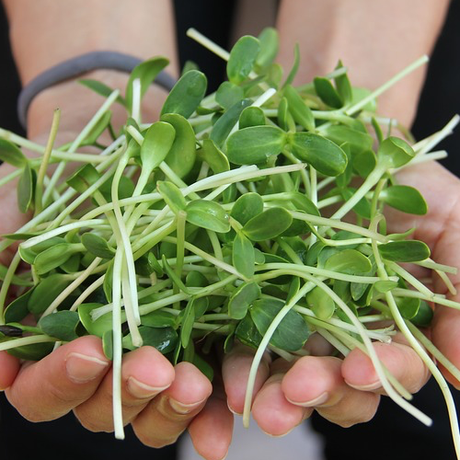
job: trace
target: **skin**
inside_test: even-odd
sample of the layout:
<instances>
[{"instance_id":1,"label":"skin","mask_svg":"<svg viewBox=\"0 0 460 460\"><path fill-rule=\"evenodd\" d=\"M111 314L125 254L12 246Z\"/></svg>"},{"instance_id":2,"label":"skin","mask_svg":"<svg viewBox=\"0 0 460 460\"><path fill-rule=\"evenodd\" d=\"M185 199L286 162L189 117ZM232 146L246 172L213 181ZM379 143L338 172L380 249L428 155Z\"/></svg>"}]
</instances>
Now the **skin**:
<instances>
[{"instance_id":1,"label":"skin","mask_svg":"<svg viewBox=\"0 0 460 460\"><path fill-rule=\"evenodd\" d=\"M352 82L373 89L417 57L430 51L442 22L447 1L427 1L425 14L413 2L349 0L345 10L337 0L299 2L283 0L277 23L281 36L280 61L289 67L293 43L300 42L304 62L313 63L299 73L299 82L330 71L340 57L353 70ZM139 439L145 444L156 447L174 442L184 429L188 429L198 453L208 460L224 458L231 440L233 414L242 412L247 377L253 352L239 346L223 359L222 374L212 389L208 380L191 364L182 363L173 368L159 352L147 346L125 355L122 371L122 392L125 423L131 423ZM95 4L87 0L60 2L49 0L4 0L11 26L11 35L15 57L24 83L46 68L71 56L95 49L110 49L132 53L144 58L160 54L173 57L171 72L177 73L170 2L155 2L154 14L143 14L153 6L148 0L138 2L134 12L130 2L120 0L115 13L110 1L100 0ZM325 355L322 344L315 345L311 356L299 359L291 365L266 357L257 377L252 416L265 432L273 436L286 434L316 410L324 417L342 426L370 420L377 409L382 390L370 360L357 349L342 360ZM111 431L111 370L97 338L83 337L61 347L40 362L21 364L7 353L0 353L0 389L5 389L9 401L29 420L40 421L55 419L73 410L83 425L93 431ZM439 165L422 165L400 175L399 181L419 187L430 205L430 213L425 219L394 216L393 222L408 227L417 225L416 237L430 244L435 261L457 265L456 242L460 222L459 181ZM72 138L100 105L101 99L91 95L74 82L66 82L45 91L35 98L28 114L28 134L31 139L46 141L53 109L59 104L62 111L60 143ZM416 392L427 380L427 369L400 336L390 345L375 345L378 356L409 391ZM396 115L407 124L411 123L423 78L420 71L381 100L382 113ZM431 335L438 347L456 364L460 366L460 350L453 339L460 330L460 318L457 311L437 309ZM14 185L9 189L2 189L0 204L5 217L0 223L0 233L14 232L27 218L17 213ZM115 72L97 71L87 77L100 79L113 87L125 88L127 76ZM144 107L144 119L155 119L155 112L161 105L161 93L147 95L156 101ZM405 28L415 10L414 30ZM71 22L56 20L64 14L77 19ZM82 33L81 22L94 34ZM8 174L8 166L1 166L0 175ZM370 24L369 17L379 21L379 27ZM132 23L142 32L141 38L131 27ZM8 255L3 253L1 263L7 263ZM133 15L135 20L129 22L123 19ZM316 33L304 34L305 29ZM401 40L408 46L399 46Z\"/></svg>"}]
</instances>

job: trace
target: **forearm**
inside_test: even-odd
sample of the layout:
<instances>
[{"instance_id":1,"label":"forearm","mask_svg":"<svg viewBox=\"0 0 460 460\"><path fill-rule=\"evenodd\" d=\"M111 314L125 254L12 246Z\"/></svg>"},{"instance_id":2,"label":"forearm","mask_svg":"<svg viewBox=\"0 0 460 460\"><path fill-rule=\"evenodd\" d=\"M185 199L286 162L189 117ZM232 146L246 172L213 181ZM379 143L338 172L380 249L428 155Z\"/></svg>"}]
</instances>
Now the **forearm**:
<instances>
[{"instance_id":1,"label":"forearm","mask_svg":"<svg viewBox=\"0 0 460 460\"><path fill-rule=\"evenodd\" d=\"M294 43L300 43L301 65L297 78L297 83L309 81L317 75L324 75L333 70L340 58L349 69L349 75L353 85L375 89L408 65L424 54L430 54L443 23L449 0L443 0L374 0L370 1L366 0L283 0L280 7L277 26L281 36L280 59L281 63L286 66L292 65ZM399 83L379 99L379 113L397 118L405 124L410 125L414 116L426 69L419 69Z\"/></svg>"},{"instance_id":2,"label":"forearm","mask_svg":"<svg viewBox=\"0 0 460 460\"><path fill-rule=\"evenodd\" d=\"M96 2L89 0L4 0L10 26L10 33L13 52L22 82L26 84L37 75L54 65L67 59L90 51L103 50L119 51L145 59L157 55L167 56L171 61L168 71L177 75L175 35L172 5L169 0L158 0L154 2L143 0L132 2L128 0L100 0ZM42 129L43 123L42 119L46 116L46 125L50 124L52 111L58 104L63 112L62 123L70 123L74 126L83 124L101 103L100 99L73 80L53 87L43 92L34 99L29 111L29 135L32 136ZM123 90L129 76L120 72L112 71L97 71L87 76L102 79L107 85Z\"/></svg>"}]
</instances>

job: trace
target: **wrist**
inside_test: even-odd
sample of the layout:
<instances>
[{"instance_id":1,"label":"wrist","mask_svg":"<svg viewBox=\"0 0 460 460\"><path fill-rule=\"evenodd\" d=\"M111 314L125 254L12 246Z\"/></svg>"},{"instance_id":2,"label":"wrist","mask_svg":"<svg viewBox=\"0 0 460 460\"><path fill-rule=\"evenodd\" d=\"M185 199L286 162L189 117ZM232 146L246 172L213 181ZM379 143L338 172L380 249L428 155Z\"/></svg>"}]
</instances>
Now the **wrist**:
<instances>
[{"instance_id":1,"label":"wrist","mask_svg":"<svg viewBox=\"0 0 460 460\"><path fill-rule=\"evenodd\" d=\"M27 129L29 138L36 138L49 132L54 110L58 107L61 111L60 132L66 132L72 135L78 134L84 127L104 102L105 98L101 96L79 83L78 79L93 79L101 82L114 89L118 89L123 96L129 79L129 74L119 71L102 69L91 71L77 79L65 81L50 87L37 94L30 104L27 116ZM166 91L156 85L152 85L143 98L142 115L144 121L151 122L158 118L162 105L167 95ZM125 123L127 116L126 109L115 102L110 109L112 113L112 123L115 129L119 128Z\"/></svg>"}]
</instances>

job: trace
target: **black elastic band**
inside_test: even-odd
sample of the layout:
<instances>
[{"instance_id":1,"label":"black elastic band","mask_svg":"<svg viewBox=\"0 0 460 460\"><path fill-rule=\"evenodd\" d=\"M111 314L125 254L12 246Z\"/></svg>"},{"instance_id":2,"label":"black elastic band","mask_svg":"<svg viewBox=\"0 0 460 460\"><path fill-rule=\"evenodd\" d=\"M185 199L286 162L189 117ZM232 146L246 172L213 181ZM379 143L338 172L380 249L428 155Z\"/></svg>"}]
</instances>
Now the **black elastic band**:
<instances>
[{"instance_id":1,"label":"black elastic band","mask_svg":"<svg viewBox=\"0 0 460 460\"><path fill-rule=\"evenodd\" d=\"M98 69L105 69L116 70L130 73L142 60L133 56L111 51L94 51L69 59L58 64L45 71L33 79L21 92L18 99L17 108L19 120L25 130L27 123L27 112L30 105L35 96L45 89L63 81L74 78L87 72ZM155 80L156 84L170 91L175 83L175 79L165 71L161 71Z\"/></svg>"}]
</instances>

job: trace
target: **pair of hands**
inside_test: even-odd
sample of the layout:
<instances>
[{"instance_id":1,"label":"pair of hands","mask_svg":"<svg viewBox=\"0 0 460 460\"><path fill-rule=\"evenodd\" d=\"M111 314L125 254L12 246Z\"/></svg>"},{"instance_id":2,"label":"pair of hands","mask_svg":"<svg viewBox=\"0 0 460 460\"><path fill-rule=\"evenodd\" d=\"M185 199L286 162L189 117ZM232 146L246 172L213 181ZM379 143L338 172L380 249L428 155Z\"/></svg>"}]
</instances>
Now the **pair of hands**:
<instances>
[{"instance_id":1,"label":"pair of hands","mask_svg":"<svg viewBox=\"0 0 460 460\"><path fill-rule=\"evenodd\" d=\"M159 447L173 442L187 428L196 449L205 459L218 460L225 456L232 438L233 413L242 414L247 379L253 355L251 350L238 346L223 358L221 375L217 376L213 387L204 375L192 365L184 362L173 367L158 351L150 347L143 347L125 355L122 371L122 389L124 421L131 424L140 441L149 446ZM263 431L274 436L285 435L316 410L325 418L344 427L370 420L377 409L382 389L370 360L360 350L354 350L343 360L328 356L321 343L312 337L307 345L313 354L289 364L280 359L271 362L267 355L258 372L252 409L253 417ZM93 431L112 431L112 380L110 363L103 354L101 342L97 337L86 336L62 346L41 361L34 363L23 363L4 352L0 352L0 389L5 389L8 399L27 420L40 421L56 419L73 410L83 426ZM460 181L436 163L412 167L400 174L400 182L412 185L421 190L429 204L429 214L423 218L399 215L388 216L392 231L416 227L415 237L428 243L437 262L457 266L460 253L457 242L460 225ZM410 392L416 392L425 384L429 372L414 352L398 334L392 344L375 343L376 351L383 363ZM460 345L454 341L460 331L460 313L446 308L441 308L435 311L435 320L429 333L436 346L455 364L460 365ZM20 226L24 217L17 211L15 191L13 187L1 191L0 206L5 217L0 224L0 234L12 231ZM8 166L2 165L0 173L7 174ZM446 375L454 385L459 385L452 377ZM452 280L458 286L460 275ZM436 289L440 280L432 279ZM8 263L3 253L1 263Z\"/></svg>"}]
</instances>

